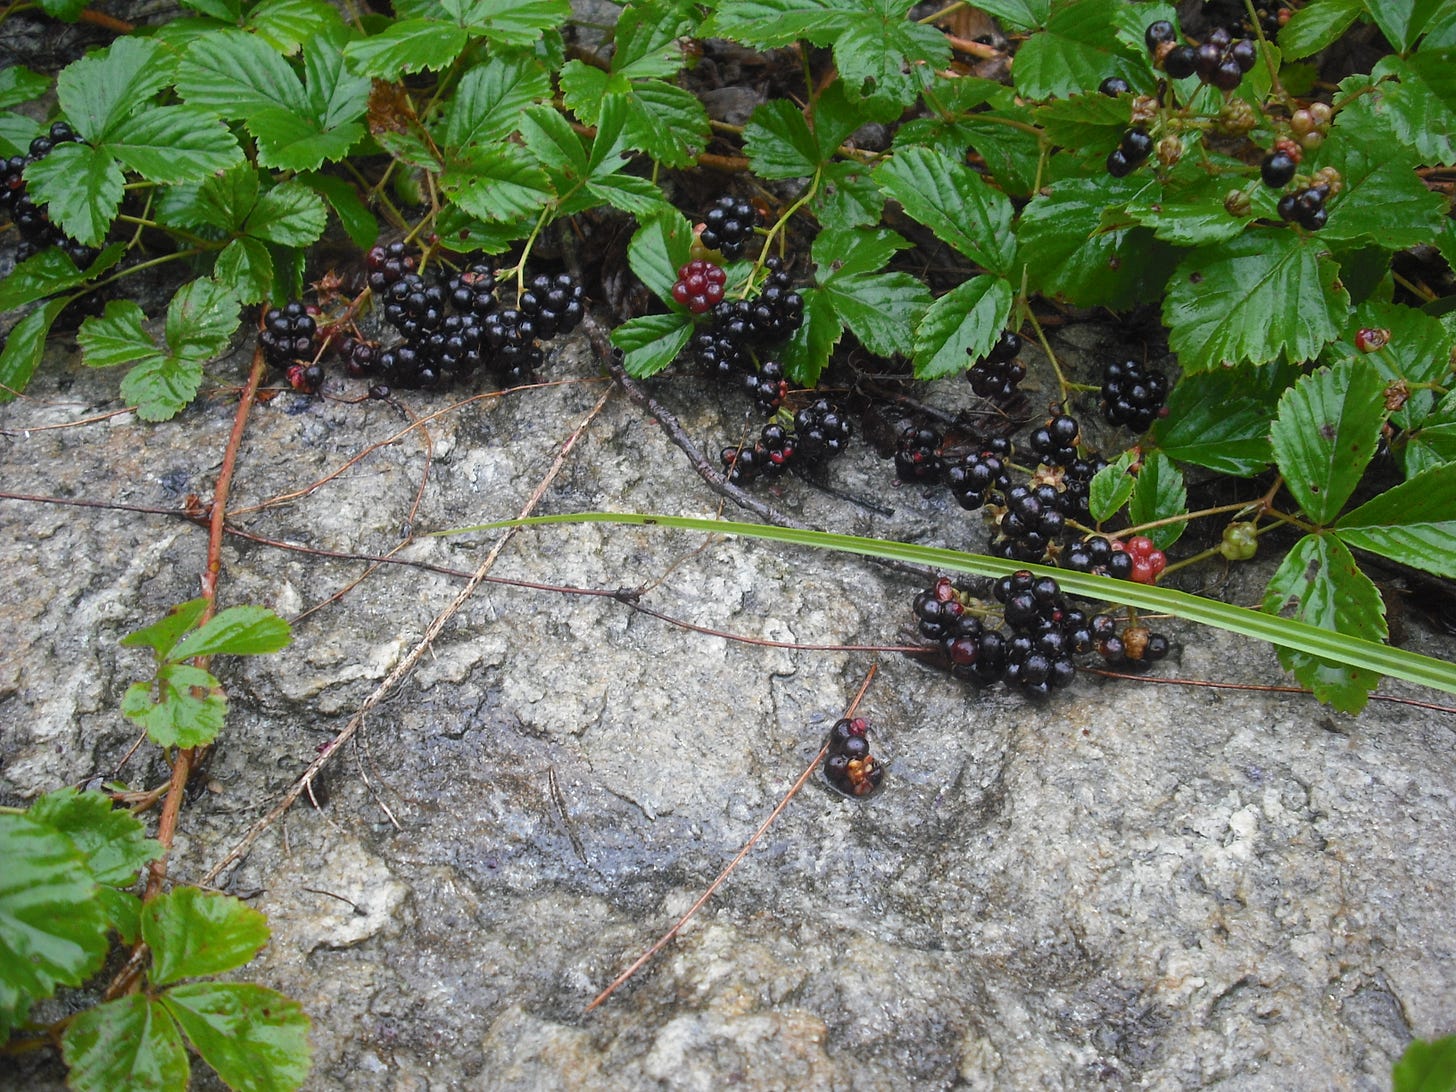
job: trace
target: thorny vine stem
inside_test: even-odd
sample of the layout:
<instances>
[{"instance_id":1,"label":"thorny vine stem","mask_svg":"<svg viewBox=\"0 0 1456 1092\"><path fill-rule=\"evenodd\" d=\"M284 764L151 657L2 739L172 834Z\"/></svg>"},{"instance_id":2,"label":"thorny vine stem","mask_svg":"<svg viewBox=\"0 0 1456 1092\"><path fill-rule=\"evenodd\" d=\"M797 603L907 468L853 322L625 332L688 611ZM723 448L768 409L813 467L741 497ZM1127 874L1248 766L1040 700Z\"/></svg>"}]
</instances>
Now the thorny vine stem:
<instances>
[{"instance_id":1,"label":"thorny vine stem","mask_svg":"<svg viewBox=\"0 0 1456 1092\"><path fill-rule=\"evenodd\" d=\"M288 811L304 793L310 791L314 779L363 725L368 714L408 676L430 648L435 640L482 583L514 533L508 532L499 539L459 593L432 621L421 639L410 652L362 703L346 725L328 744L271 810L253 824L239 841L199 882L204 885L212 884L222 872L242 859L259 836ZM611 397L612 389L608 388L558 451L555 459L522 508L520 519L533 511L561 470L580 439Z\"/></svg>"},{"instance_id":2,"label":"thorny vine stem","mask_svg":"<svg viewBox=\"0 0 1456 1092\"><path fill-rule=\"evenodd\" d=\"M605 988L585 1007L584 1012L591 1012L607 999L680 932L727 879L811 777L829 749L826 742L771 812L749 838L735 856L680 919L655 943ZM845 713L845 717L853 717L877 671L877 665L872 664L855 696Z\"/></svg>"}]
</instances>

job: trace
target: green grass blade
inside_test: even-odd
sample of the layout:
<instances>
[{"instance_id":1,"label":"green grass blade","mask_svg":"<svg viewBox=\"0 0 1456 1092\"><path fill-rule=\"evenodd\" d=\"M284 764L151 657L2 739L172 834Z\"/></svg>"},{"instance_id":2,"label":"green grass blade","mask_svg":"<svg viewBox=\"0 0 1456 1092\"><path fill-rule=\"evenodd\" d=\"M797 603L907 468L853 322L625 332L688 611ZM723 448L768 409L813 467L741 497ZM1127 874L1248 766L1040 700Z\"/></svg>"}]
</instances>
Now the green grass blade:
<instances>
[{"instance_id":1,"label":"green grass blade","mask_svg":"<svg viewBox=\"0 0 1456 1092\"><path fill-rule=\"evenodd\" d=\"M941 570L995 577L1023 569L1055 577L1065 593L1164 613L1414 683L1456 695L1456 664L1175 590L953 550L843 534L700 518L637 513L588 512L505 520L435 533L444 535L553 524L602 523L659 527L738 536L920 564Z\"/></svg>"}]
</instances>

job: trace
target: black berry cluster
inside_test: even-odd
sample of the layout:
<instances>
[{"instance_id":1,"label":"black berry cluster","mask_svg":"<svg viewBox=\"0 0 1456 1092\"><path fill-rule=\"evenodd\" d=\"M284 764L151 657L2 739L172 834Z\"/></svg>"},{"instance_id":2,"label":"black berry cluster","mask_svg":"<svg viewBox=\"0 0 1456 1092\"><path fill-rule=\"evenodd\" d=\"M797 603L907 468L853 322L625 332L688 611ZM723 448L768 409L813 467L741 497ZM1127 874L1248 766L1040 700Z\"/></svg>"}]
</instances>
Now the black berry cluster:
<instances>
[{"instance_id":1,"label":"black berry cluster","mask_svg":"<svg viewBox=\"0 0 1456 1092\"><path fill-rule=\"evenodd\" d=\"M272 308L266 312L258 338L268 364L284 370L296 362L312 362L317 351L316 338L317 331L316 312L300 301L291 301L280 308Z\"/></svg>"},{"instance_id":2,"label":"black berry cluster","mask_svg":"<svg viewBox=\"0 0 1456 1092\"><path fill-rule=\"evenodd\" d=\"M1111 151L1106 160L1106 170L1111 176L1120 178L1129 174L1138 166L1149 158L1153 149L1153 139L1144 127L1131 127L1123 133L1118 147Z\"/></svg>"},{"instance_id":3,"label":"black berry cluster","mask_svg":"<svg viewBox=\"0 0 1456 1092\"><path fill-rule=\"evenodd\" d=\"M894 462L897 478L903 482L938 481L941 476L944 464L939 452L944 438L939 432L929 428L910 425L901 431L897 441Z\"/></svg>"},{"instance_id":4,"label":"black berry cluster","mask_svg":"<svg viewBox=\"0 0 1456 1092\"><path fill-rule=\"evenodd\" d=\"M827 740L824 773L830 785L846 795L862 797L874 792L883 782L884 768L871 754L868 739L868 725L865 718L841 718L831 729Z\"/></svg>"},{"instance_id":5,"label":"black berry cluster","mask_svg":"<svg viewBox=\"0 0 1456 1092\"><path fill-rule=\"evenodd\" d=\"M1154 60L1171 78L1180 79L1196 74L1201 82L1227 92L1235 90L1257 61L1257 48L1255 42L1245 38L1235 39L1223 28L1212 30L1199 46L1177 43L1177 31L1169 21L1160 20L1148 25L1145 32L1145 42Z\"/></svg>"},{"instance_id":6,"label":"black berry cluster","mask_svg":"<svg viewBox=\"0 0 1456 1092\"><path fill-rule=\"evenodd\" d=\"M716 200L705 215L703 228L699 236L703 246L728 258L734 258L742 255L758 221L758 211L750 201L730 195L724 195Z\"/></svg>"},{"instance_id":7,"label":"black berry cluster","mask_svg":"<svg viewBox=\"0 0 1456 1092\"><path fill-rule=\"evenodd\" d=\"M373 246L366 254L365 264L368 285L377 296L382 294L393 284L416 269L417 261L402 241L396 241L387 245L381 244Z\"/></svg>"},{"instance_id":8,"label":"black berry cluster","mask_svg":"<svg viewBox=\"0 0 1456 1092\"><path fill-rule=\"evenodd\" d=\"M1078 458L1077 446L1080 440L1080 426L1076 419L1066 414L1058 414L1031 432L1027 439L1028 446L1047 466L1068 467Z\"/></svg>"},{"instance_id":9,"label":"black berry cluster","mask_svg":"<svg viewBox=\"0 0 1456 1092\"><path fill-rule=\"evenodd\" d=\"M997 524L1000 537L991 546L993 554L1015 561L1037 563L1045 559L1049 549L1058 539L1065 527L1066 519L1062 492L1049 483L1013 486L1005 495L1005 511L1001 513Z\"/></svg>"},{"instance_id":10,"label":"black berry cluster","mask_svg":"<svg viewBox=\"0 0 1456 1092\"><path fill-rule=\"evenodd\" d=\"M1325 203L1330 193L1330 186L1319 183L1281 196L1276 209L1283 220L1295 222L1306 229L1312 231L1321 229L1327 221L1328 214Z\"/></svg>"},{"instance_id":11,"label":"black berry cluster","mask_svg":"<svg viewBox=\"0 0 1456 1092\"><path fill-rule=\"evenodd\" d=\"M57 145L82 142L80 138L65 121L51 124L46 133L32 139L26 155L11 156L0 164L0 210L8 211L20 238L15 260L21 261L53 245L61 248L78 268L84 269L96 258L99 252L67 236L52 223L44 206L36 203L29 194L23 175L26 167L45 158Z\"/></svg>"},{"instance_id":12,"label":"black berry cluster","mask_svg":"<svg viewBox=\"0 0 1456 1092\"><path fill-rule=\"evenodd\" d=\"M783 365L773 360L766 360L755 370L744 375L744 388L754 401L756 408L766 414L772 414L783 406L789 392L789 387Z\"/></svg>"},{"instance_id":13,"label":"black berry cluster","mask_svg":"<svg viewBox=\"0 0 1456 1092\"><path fill-rule=\"evenodd\" d=\"M844 452L851 437L851 428L847 417L829 399L821 398L797 412L789 423L784 420L785 413L773 419L762 428L759 438L752 446L724 447L720 457L730 482L742 485L761 478L771 480L780 477L793 465L806 468L818 465Z\"/></svg>"},{"instance_id":14,"label":"black berry cluster","mask_svg":"<svg viewBox=\"0 0 1456 1092\"><path fill-rule=\"evenodd\" d=\"M964 455L945 469L944 478L958 504L966 510L978 510L996 495L1004 495L1010 488L1008 465L1011 458L1012 448L1010 441L1004 437L998 437L986 441L976 449Z\"/></svg>"},{"instance_id":15,"label":"black berry cluster","mask_svg":"<svg viewBox=\"0 0 1456 1092\"><path fill-rule=\"evenodd\" d=\"M1093 536L1087 539L1073 543L1063 550L1059 559L1061 567L1077 572L1096 575L1105 575L1130 581L1132 574L1132 557L1124 550L1114 548L1114 541L1102 536Z\"/></svg>"},{"instance_id":16,"label":"black berry cluster","mask_svg":"<svg viewBox=\"0 0 1456 1092\"><path fill-rule=\"evenodd\" d=\"M1111 424L1125 426L1137 433L1145 432L1163 412L1168 388L1166 375L1160 370L1146 367L1132 360L1121 362L1113 361L1104 365L1101 389L1102 410L1104 418Z\"/></svg>"},{"instance_id":17,"label":"black berry cluster","mask_svg":"<svg viewBox=\"0 0 1456 1092\"><path fill-rule=\"evenodd\" d=\"M771 351L789 337L801 324L803 312L803 298L793 289L791 280L778 258L770 258L766 263L769 273L758 295L747 299L723 300L710 308L711 322L706 328L698 330L689 343L688 353L711 374L726 378L742 371L754 372L759 355Z\"/></svg>"},{"instance_id":18,"label":"black berry cluster","mask_svg":"<svg viewBox=\"0 0 1456 1092\"><path fill-rule=\"evenodd\" d=\"M998 404L1009 403L1015 396L1019 385L1026 375L1026 368L1016 359L1022 347L1021 337L1013 330L1005 330L985 357L973 363L966 375L974 392L979 396Z\"/></svg>"}]
</instances>

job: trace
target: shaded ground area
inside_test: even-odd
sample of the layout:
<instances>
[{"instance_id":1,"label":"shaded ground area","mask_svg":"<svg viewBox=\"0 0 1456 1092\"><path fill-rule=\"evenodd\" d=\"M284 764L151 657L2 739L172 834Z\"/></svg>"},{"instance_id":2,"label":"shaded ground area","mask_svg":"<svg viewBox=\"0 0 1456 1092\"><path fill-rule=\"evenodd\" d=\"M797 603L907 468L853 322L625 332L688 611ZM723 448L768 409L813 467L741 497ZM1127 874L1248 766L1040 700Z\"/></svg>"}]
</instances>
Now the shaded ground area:
<instances>
[{"instance_id":1,"label":"shaded ground area","mask_svg":"<svg viewBox=\"0 0 1456 1092\"><path fill-rule=\"evenodd\" d=\"M314 1019L314 1089L564 1086L685 1088L1074 1087L1382 1088L1409 1037L1451 1033L1456 927L1450 715L1379 702L1352 719L1297 696L1079 678L1069 693L1037 706L996 689L981 694L900 655L767 647L674 627L608 597L485 584L315 787L220 883L268 913L275 937L248 975L299 998ZM407 398L426 435L395 405L280 395L254 410L234 487L232 524L278 543L363 554L393 551L405 535L516 515L580 424L591 418L540 502L542 513L608 508L712 516L724 507L647 417L607 385L584 342L554 360L546 387L451 406L446 395ZM117 640L196 592L206 532L178 517L0 500L6 642L0 654L0 792L7 803L116 770L137 735L117 712L123 690L148 664ZM233 708L204 785L184 812L172 875L200 878L280 796L460 589L461 576L314 556L236 536L225 544L221 604L263 603L297 620L293 648L278 656L219 664ZM798 644L897 644L918 583L855 558L650 529L570 526L521 533L503 548L492 576L601 590L644 588L640 602L701 627ZM0 471L9 492L172 509L211 494L245 361L242 354L212 370L217 389L164 427L101 413L117 408L115 378L50 360L24 399L0 409ZM842 799L815 778L686 933L594 1014L583 1006L690 904L794 781L875 662L880 668L862 707L891 766L883 792L865 802ZM980 523L942 492L893 487L890 467L859 443L829 474L833 493L787 478L772 503L816 527L963 547L985 542ZM1270 649L1168 623L1177 648L1157 674L1250 683L1284 682ZM667 378L654 388L708 449L743 429L743 405L691 378ZM469 573L497 540L481 534L410 541L398 556ZM137 788L163 782L165 765L145 746L116 776ZM1210 578L1233 601L1252 602L1267 572L1256 567ZM4 1087L58 1087L58 1068L0 1071ZM1452 643L1411 626L1411 646L1450 658ZM356 398L364 387L335 380L328 393Z\"/></svg>"}]
</instances>

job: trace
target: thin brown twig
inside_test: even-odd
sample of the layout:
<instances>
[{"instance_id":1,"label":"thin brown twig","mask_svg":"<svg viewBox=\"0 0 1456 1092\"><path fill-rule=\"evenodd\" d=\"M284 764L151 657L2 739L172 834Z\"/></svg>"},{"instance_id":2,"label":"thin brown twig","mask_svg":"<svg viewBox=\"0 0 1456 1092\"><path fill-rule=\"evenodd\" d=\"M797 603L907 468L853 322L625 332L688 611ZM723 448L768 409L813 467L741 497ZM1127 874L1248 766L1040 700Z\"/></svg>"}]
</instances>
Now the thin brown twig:
<instances>
[{"instance_id":1,"label":"thin brown twig","mask_svg":"<svg viewBox=\"0 0 1456 1092\"><path fill-rule=\"evenodd\" d=\"M813 774L827 753L829 747L826 742L769 814L749 838L735 856L692 905L664 935L620 974L585 1007L584 1012L591 1012L614 993L681 931L727 879L762 837ZM877 671L877 665L872 663L857 693L844 714L852 718Z\"/></svg>"},{"instance_id":2,"label":"thin brown twig","mask_svg":"<svg viewBox=\"0 0 1456 1092\"><path fill-rule=\"evenodd\" d=\"M243 858L257 838L290 809L305 792L310 791L314 779L362 726L368 714L408 676L430 648L435 640L487 577L488 572L516 533L512 528L499 539L456 597L432 620L421 640L361 704L344 728L336 734L273 808L253 824L232 849L206 873L200 883L212 884L221 873ZM518 518L525 518L533 511L561 470L576 444L611 396L612 390L608 388L562 446L551 466L524 505Z\"/></svg>"}]
</instances>

